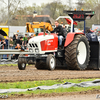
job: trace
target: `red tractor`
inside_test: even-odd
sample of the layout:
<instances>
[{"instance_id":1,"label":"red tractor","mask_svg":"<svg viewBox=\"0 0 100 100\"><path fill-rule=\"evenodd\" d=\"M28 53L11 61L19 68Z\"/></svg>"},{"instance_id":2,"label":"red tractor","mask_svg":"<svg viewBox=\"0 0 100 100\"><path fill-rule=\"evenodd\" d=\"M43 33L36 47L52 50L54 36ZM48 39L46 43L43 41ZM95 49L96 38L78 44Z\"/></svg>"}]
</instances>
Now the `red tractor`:
<instances>
[{"instance_id":1,"label":"red tractor","mask_svg":"<svg viewBox=\"0 0 100 100\"><path fill-rule=\"evenodd\" d=\"M84 24L87 16L93 17L92 16L95 14L91 11L64 11L67 12L69 16L66 16L66 18L70 19L71 21L71 32L68 33L63 45L65 47L62 49L58 49L58 37L55 33L51 33L49 34L45 33L45 36L43 32L41 33L39 33L39 35L29 40L28 45L29 52L31 52L31 54L26 57L27 56L24 56L20 55L18 59L18 68L21 70L25 70L27 62L28 64L30 60L31 61L32 61L37 69L43 69L54 70L57 65L58 61L61 65L64 65L66 62L66 67L69 69L78 69L83 70L87 68L88 68L89 61L91 58L94 61L95 58L99 58L97 57L95 57L92 53L92 58L90 56L90 49L92 49L95 43L89 43L89 42L86 37L84 33L81 32L73 32L74 27L73 22L74 21L84 21ZM85 23L84 25L84 31L85 33ZM92 47L88 46L91 45L92 45ZM98 47L98 42L97 45ZM99 68L98 66L97 69ZM65 18L65 16L63 17ZM98 54L97 55L98 57Z\"/></svg>"}]
</instances>

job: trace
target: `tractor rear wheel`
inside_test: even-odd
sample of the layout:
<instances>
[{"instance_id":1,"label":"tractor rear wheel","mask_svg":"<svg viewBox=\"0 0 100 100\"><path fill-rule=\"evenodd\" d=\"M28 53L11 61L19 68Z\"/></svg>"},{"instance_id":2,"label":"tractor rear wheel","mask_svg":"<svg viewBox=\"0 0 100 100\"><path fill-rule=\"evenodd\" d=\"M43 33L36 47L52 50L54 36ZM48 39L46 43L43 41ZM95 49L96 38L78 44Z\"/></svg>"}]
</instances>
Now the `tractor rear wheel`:
<instances>
[{"instance_id":1,"label":"tractor rear wheel","mask_svg":"<svg viewBox=\"0 0 100 100\"><path fill-rule=\"evenodd\" d=\"M87 38L83 35L75 35L74 39L71 43L71 44L68 45L65 49L65 58L67 65L69 69L78 69L82 70L86 69L89 62L90 52L89 42L88 42Z\"/></svg>"},{"instance_id":2,"label":"tractor rear wheel","mask_svg":"<svg viewBox=\"0 0 100 100\"><path fill-rule=\"evenodd\" d=\"M26 66L26 59L24 58L18 57L18 66L19 70L25 70Z\"/></svg>"}]
</instances>

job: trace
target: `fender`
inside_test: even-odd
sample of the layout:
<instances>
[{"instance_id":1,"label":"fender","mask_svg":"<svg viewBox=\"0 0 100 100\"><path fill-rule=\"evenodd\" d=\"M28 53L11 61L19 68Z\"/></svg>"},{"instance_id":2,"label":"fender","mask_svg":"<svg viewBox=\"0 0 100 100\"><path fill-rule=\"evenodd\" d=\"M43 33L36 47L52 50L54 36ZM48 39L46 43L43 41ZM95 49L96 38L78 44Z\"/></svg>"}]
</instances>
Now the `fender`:
<instances>
[{"instance_id":1,"label":"fender","mask_svg":"<svg viewBox=\"0 0 100 100\"><path fill-rule=\"evenodd\" d=\"M69 33L67 34L65 42L64 47L68 46L74 39L74 36L77 34L83 34L84 36L84 33L80 32L77 33L73 32L74 33Z\"/></svg>"}]
</instances>

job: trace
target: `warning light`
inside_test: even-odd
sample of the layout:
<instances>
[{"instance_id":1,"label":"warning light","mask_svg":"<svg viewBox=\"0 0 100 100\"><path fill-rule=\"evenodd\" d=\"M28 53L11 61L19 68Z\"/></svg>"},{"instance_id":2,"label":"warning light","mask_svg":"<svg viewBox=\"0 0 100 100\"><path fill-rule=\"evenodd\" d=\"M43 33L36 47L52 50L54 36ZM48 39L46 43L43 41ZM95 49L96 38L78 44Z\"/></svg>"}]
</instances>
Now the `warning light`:
<instances>
[{"instance_id":1,"label":"warning light","mask_svg":"<svg viewBox=\"0 0 100 100\"><path fill-rule=\"evenodd\" d=\"M93 15L95 13L93 10Z\"/></svg>"},{"instance_id":2,"label":"warning light","mask_svg":"<svg viewBox=\"0 0 100 100\"><path fill-rule=\"evenodd\" d=\"M16 31L19 32L19 30Z\"/></svg>"},{"instance_id":3,"label":"warning light","mask_svg":"<svg viewBox=\"0 0 100 100\"><path fill-rule=\"evenodd\" d=\"M73 10L76 11L76 8Z\"/></svg>"},{"instance_id":4,"label":"warning light","mask_svg":"<svg viewBox=\"0 0 100 100\"><path fill-rule=\"evenodd\" d=\"M83 11L83 9L80 10Z\"/></svg>"}]
</instances>

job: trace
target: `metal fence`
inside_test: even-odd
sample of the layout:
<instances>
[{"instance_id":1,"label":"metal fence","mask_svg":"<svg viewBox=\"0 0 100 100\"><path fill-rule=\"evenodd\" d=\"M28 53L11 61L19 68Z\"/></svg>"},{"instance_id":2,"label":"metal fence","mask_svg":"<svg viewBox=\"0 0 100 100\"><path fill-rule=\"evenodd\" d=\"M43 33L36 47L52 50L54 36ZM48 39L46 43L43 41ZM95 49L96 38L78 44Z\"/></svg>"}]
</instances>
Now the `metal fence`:
<instances>
[{"instance_id":1,"label":"metal fence","mask_svg":"<svg viewBox=\"0 0 100 100\"><path fill-rule=\"evenodd\" d=\"M28 50L22 51L21 51L17 49L0 49L0 56L4 55L8 55L8 59L10 60L11 58L11 54L20 54L18 55L23 54L32 54L32 52L28 52Z\"/></svg>"}]
</instances>

